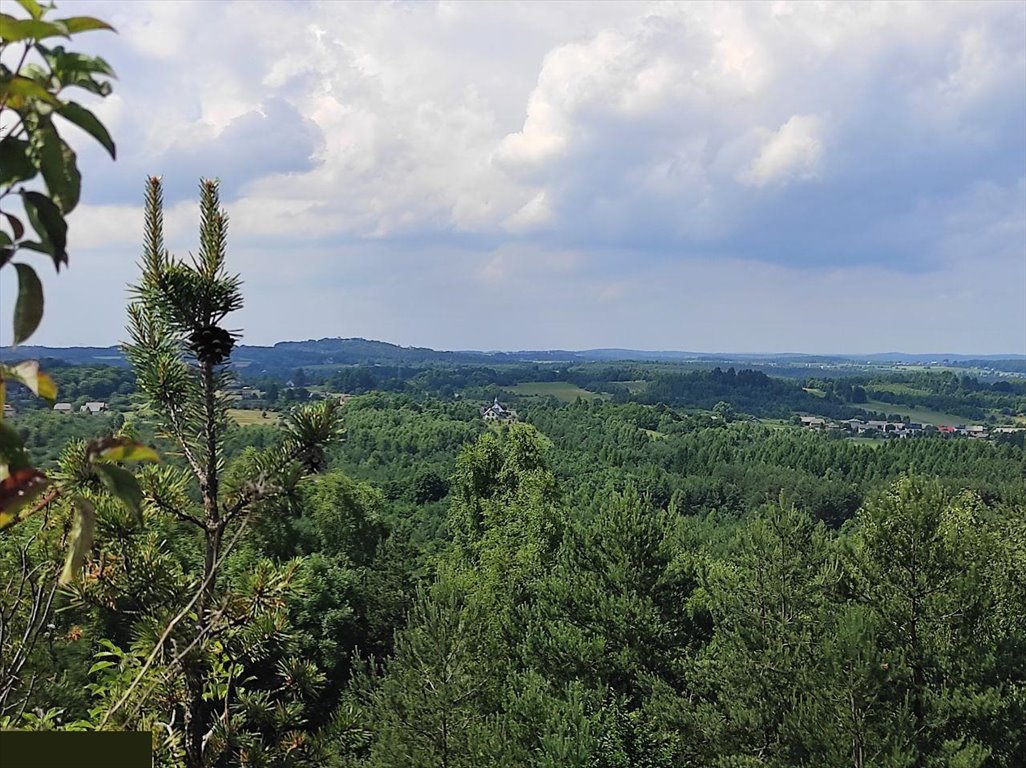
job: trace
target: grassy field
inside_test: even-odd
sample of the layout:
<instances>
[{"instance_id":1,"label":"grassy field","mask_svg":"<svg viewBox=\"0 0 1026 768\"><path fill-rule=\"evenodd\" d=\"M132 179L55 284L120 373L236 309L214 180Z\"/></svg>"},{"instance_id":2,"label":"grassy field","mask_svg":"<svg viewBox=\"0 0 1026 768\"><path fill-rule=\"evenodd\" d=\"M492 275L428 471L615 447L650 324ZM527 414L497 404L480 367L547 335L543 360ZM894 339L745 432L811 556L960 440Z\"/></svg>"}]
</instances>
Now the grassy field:
<instances>
[{"instance_id":1,"label":"grassy field","mask_svg":"<svg viewBox=\"0 0 1026 768\"><path fill-rule=\"evenodd\" d=\"M238 425L245 426L256 424L271 426L277 425L279 418L279 414L271 411L264 412L260 410L238 409L228 409L229 416L235 420ZM266 412L266 416L261 415Z\"/></svg>"},{"instance_id":2,"label":"grassy field","mask_svg":"<svg viewBox=\"0 0 1026 768\"><path fill-rule=\"evenodd\" d=\"M881 384L873 384L868 389L879 391L884 391L896 394L907 394L918 395L929 394L928 390L919 389L903 383L885 383Z\"/></svg>"},{"instance_id":3,"label":"grassy field","mask_svg":"<svg viewBox=\"0 0 1026 768\"><path fill-rule=\"evenodd\" d=\"M925 409L892 404L871 399L861 407L867 410L876 411L888 414L896 414L902 416L908 416L912 421L931 424L935 426L944 425L952 426L971 423L974 421L963 416Z\"/></svg>"},{"instance_id":4,"label":"grassy field","mask_svg":"<svg viewBox=\"0 0 1026 768\"><path fill-rule=\"evenodd\" d=\"M569 382L527 382L504 388L508 391L520 396L527 397L535 396L544 397L555 397L564 402L573 402L579 397L585 400L604 399L608 396L585 390Z\"/></svg>"},{"instance_id":5,"label":"grassy field","mask_svg":"<svg viewBox=\"0 0 1026 768\"><path fill-rule=\"evenodd\" d=\"M767 426L773 429L796 428L789 420L766 418L759 418L758 421L761 425Z\"/></svg>"}]
</instances>

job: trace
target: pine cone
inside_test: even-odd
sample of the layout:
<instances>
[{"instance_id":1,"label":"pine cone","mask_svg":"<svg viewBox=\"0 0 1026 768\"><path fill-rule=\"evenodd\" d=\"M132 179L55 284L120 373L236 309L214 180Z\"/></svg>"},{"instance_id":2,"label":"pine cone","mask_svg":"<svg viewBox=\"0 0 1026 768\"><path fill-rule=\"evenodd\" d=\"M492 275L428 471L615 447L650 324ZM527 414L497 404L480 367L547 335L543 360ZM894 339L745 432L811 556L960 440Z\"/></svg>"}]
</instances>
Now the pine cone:
<instances>
[{"instance_id":1,"label":"pine cone","mask_svg":"<svg viewBox=\"0 0 1026 768\"><path fill-rule=\"evenodd\" d=\"M214 325L210 325L199 329L192 334L189 339L189 348L198 360L203 363L209 363L217 365L225 361L231 353L235 342L230 333Z\"/></svg>"}]
</instances>

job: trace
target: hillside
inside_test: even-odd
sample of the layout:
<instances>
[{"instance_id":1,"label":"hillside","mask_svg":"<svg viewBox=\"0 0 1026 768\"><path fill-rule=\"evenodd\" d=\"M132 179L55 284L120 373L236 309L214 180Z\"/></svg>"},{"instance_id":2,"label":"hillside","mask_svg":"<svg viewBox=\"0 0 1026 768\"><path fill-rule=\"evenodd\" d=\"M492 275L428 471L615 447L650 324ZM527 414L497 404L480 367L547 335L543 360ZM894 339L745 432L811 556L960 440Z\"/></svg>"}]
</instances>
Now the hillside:
<instances>
[{"instance_id":1,"label":"hillside","mask_svg":"<svg viewBox=\"0 0 1026 768\"><path fill-rule=\"evenodd\" d=\"M454 364L486 364L604 362L620 361L685 363L704 368L739 363L751 368L764 369L776 375L806 375L809 369L831 370L839 373L905 366L967 369L982 372L1026 374L1026 356L886 353L855 355L708 353L669 350L653 351L613 348L578 350L523 350L517 351L439 350L423 347L406 347L387 342L360 338L322 338L300 341L281 341L272 346L240 345L233 356L237 367L274 375L309 366ZM119 347L52 347L27 345L13 352L9 349L0 350L0 360L25 359L54 359L77 364L125 364Z\"/></svg>"}]
</instances>

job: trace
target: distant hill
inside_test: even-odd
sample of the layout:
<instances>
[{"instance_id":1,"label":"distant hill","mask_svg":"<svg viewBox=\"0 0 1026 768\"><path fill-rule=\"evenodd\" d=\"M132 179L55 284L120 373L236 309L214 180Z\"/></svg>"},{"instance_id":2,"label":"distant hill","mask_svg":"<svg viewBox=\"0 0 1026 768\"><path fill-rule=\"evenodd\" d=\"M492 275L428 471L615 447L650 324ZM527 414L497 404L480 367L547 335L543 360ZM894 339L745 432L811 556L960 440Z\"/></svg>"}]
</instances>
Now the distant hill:
<instances>
[{"instance_id":1,"label":"distant hill","mask_svg":"<svg viewBox=\"0 0 1026 768\"><path fill-rule=\"evenodd\" d=\"M232 358L240 368L271 373L278 373L311 366L380 365L403 365L437 363L474 364L641 361L711 363L749 362L769 366L797 365L801 366L834 365L849 363L878 364L898 363L973 366L1026 374L1026 356L1004 355L927 354L894 352L857 355L813 355L797 353L760 354L730 353L706 353L666 350L637 350L617 348L601 348L577 351L561 350L485 351L470 350L441 351L423 347L405 347L385 342L360 338L324 338L315 340L280 342L272 346L239 345ZM14 351L5 348L0 351L0 360L50 358L76 364L125 365L124 359L118 347L67 347L23 346Z\"/></svg>"},{"instance_id":2,"label":"distant hill","mask_svg":"<svg viewBox=\"0 0 1026 768\"><path fill-rule=\"evenodd\" d=\"M555 350L510 352L504 351L442 351L419 347L405 347L385 342L356 338L325 338L316 340L280 342L272 346L240 345L233 354L233 360L239 367L271 370L292 369L310 366L335 366L360 364L399 365L434 363L465 364L496 364L501 363L582 361L590 359L576 352ZM14 350L0 349L0 360L27 359L55 359L74 364L100 364L119 365L126 364L119 347L51 347L25 345Z\"/></svg>"},{"instance_id":3,"label":"distant hill","mask_svg":"<svg viewBox=\"0 0 1026 768\"><path fill-rule=\"evenodd\" d=\"M5 346L0 348L0 361L31 359L42 360L47 358L60 360L67 363L82 364L127 365L119 348L115 346L103 347L52 347L28 345L22 345L13 350Z\"/></svg>"}]
</instances>

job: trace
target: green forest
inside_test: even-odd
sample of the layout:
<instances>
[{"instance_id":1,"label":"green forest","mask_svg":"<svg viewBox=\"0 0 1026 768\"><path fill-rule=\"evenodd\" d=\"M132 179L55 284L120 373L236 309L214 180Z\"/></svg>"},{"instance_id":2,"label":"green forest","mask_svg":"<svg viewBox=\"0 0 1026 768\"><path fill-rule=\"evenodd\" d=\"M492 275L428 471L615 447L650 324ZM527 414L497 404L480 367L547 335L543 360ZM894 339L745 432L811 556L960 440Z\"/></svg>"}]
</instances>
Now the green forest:
<instances>
[{"instance_id":1,"label":"green forest","mask_svg":"<svg viewBox=\"0 0 1026 768\"><path fill-rule=\"evenodd\" d=\"M133 414L127 427L157 442L166 463L140 473L146 495L137 521L98 488L88 491L98 510L96 541L80 580L62 590L7 700L8 728L151 728L162 765L189 764L180 725L187 709L186 664L202 679L203 765L697 765L1017 765L1026 759L1026 523L1026 457L1020 445L935 437L865 444L805 430L684 413L670 406L612 402L536 403L515 424L487 425L471 403L382 392L354 397L340 410L345 432L325 446L319 470L225 526L224 537L239 537L219 568L210 632L181 659L195 626L157 644L161 631L191 598L203 571L203 537L189 519L200 497L177 450ZM37 568L58 562L68 522L56 506L45 519L29 520L4 539L5 566L13 574L23 556ZM219 449L232 484L279 451L289 432L274 427L225 425ZM118 429L121 417L60 416L43 411L32 416L53 424L50 443L67 443L72 429ZM30 605L7 594L8 622L30 621ZM74 441L54 466L61 474L76 472ZM52 450L41 433L32 447L45 464Z\"/></svg>"},{"instance_id":2,"label":"green forest","mask_svg":"<svg viewBox=\"0 0 1026 768\"><path fill-rule=\"evenodd\" d=\"M174 256L165 244L163 182L151 176L144 188L145 218L137 281L129 288L125 341L112 364L24 360L0 365L0 628L0 730L148 731L157 767L472 768L487 766L554 768L1000 768L1026 765L1026 446L1026 380L1005 371L782 369L736 362L486 358L415 350L414 359L381 360L381 347L329 364L297 355L271 365L238 362L243 287L229 256L228 221L216 179L199 182L199 239L189 258ZM67 264L67 222L82 183L73 152L51 119L61 114L114 154L114 144L97 117L63 95L72 86L106 97L112 72L105 62L40 42L108 27L96 19L47 20L40 5L21 2L31 19L4 18L3 44L35 46L48 68L3 71L3 108L17 112L20 128L3 136L3 194L21 198L25 212L5 215L0 266L18 276L15 343L28 340L43 318L42 286L24 251ZM933 413L962 425L979 423L979 436L934 430L899 438L914 413ZM892 420L891 430L803 426L800 418ZM486 419L487 407L502 402L516 415Z\"/></svg>"},{"instance_id":3,"label":"green forest","mask_svg":"<svg viewBox=\"0 0 1026 768\"><path fill-rule=\"evenodd\" d=\"M290 374L296 381L253 380L254 397L281 421L240 427L228 415L240 383L230 363L233 340L210 333L179 290L217 298L225 315L242 303L236 280L226 270L216 185L202 187L204 249L194 265L172 259L162 248L159 182L149 185L146 260L130 313L129 368L50 364L61 396L110 401L106 415L60 414L11 385L20 412L10 420L33 462L65 483L62 495L4 534L0 551L11 583L3 596L3 727L36 729L142 729L152 731L157 764L197 766L1010 766L1026 761L1026 453L1017 432L1000 441L936 436L864 441L755 418L795 413L812 400L844 414L861 399L855 387L927 388L950 378L792 381L742 369L673 372L624 362L561 375L599 393L615 382L648 382L590 400L511 395L516 381L554 379L536 366L490 369L435 365L380 390L351 383L371 366ZM111 478L88 469L89 442L104 438L156 445L163 462L133 469L140 491L133 505ZM63 585L57 578L76 522L71 488L95 510L95 538ZM1020 385L990 386L956 378L945 395L973 408L979 396L1016 408ZM479 413L490 395L515 400L520 420L490 424ZM364 391L339 404L331 389Z\"/></svg>"}]
</instances>

